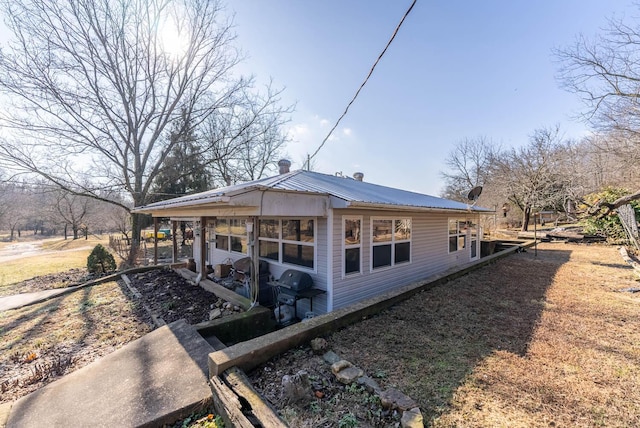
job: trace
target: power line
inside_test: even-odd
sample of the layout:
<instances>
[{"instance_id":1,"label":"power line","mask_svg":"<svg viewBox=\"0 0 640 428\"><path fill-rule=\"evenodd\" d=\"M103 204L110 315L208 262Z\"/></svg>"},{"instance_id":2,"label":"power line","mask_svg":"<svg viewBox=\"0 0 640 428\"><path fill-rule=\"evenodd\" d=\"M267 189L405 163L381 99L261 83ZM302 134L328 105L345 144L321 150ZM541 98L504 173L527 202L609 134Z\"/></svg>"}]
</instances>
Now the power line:
<instances>
[{"instance_id":1,"label":"power line","mask_svg":"<svg viewBox=\"0 0 640 428\"><path fill-rule=\"evenodd\" d=\"M356 99L361 91L368 81L377 65L393 41L406 18L413 8L417 0L413 0L412 4L409 7L400 21L386 45L372 66L368 74L346 107L344 111L319 146L312 155L307 157L307 169L310 169L311 158L312 160L323 147L337 127L341 121L346 115L350 107Z\"/></svg>"}]
</instances>

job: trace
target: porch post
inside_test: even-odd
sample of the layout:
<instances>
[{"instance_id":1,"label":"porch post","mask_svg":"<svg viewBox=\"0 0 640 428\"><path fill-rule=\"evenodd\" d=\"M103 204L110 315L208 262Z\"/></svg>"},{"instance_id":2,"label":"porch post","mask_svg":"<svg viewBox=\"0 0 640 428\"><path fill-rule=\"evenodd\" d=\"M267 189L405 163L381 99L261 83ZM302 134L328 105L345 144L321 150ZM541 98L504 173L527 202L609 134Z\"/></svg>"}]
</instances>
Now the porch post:
<instances>
[{"instance_id":1,"label":"porch post","mask_svg":"<svg viewBox=\"0 0 640 428\"><path fill-rule=\"evenodd\" d=\"M158 224L158 218L154 216L154 265L158 265L158 229L159 231Z\"/></svg>"},{"instance_id":2,"label":"porch post","mask_svg":"<svg viewBox=\"0 0 640 428\"><path fill-rule=\"evenodd\" d=\"M260 265L259 256L258 228L259 224L258 225L259 218L255 216L250 218L253 223L253 229L249 235L250 254L253 264L251 271L251 293L252 303L257 304L259 301L259 292L260 286L259 282L260 274L259 269Z\"/></svg>"},{"instance_id":3,"label":"porch post","mask_svg":"<svg viewBox=\"0 0 640 428\"><path fill-rule=\"evenodd\" d=\"M175 221L170 222L172 223L172 259L173 263L177 263L178 259L178 255L177 236L177 221L173 220Z\"/></svg>"},{"instance_id":4,"label":"porch post","mask_svg":"<svg viewBox=\"0 0 640 428\"><path fill-rule=\"evenodd\" d=\"M206 232L207 228L206 225L207 217L200 217L200 224L201 228L200 233L200 274L201 272L204 279L206 275L206 262L207 258L206 249L206 238L207 240Z\"/></svg>"}]
</instances>

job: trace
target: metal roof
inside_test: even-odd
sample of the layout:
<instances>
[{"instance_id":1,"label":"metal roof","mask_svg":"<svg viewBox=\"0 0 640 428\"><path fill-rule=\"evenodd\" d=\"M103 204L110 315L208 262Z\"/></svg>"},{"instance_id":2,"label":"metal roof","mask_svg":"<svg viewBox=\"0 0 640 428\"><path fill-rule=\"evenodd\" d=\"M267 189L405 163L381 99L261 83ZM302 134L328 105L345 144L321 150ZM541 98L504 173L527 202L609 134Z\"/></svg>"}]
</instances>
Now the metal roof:
<instances>
[{"instance_id":1,"label":"metal roof","mask_svg":"<svg viewBox=\"0 0 640 428\"><path fill-rule=\"evenodd\" d=\"M209 203L220 202L224 199L256 189L265 189L329 195L341 199L354 206L377 206L425 208L464 211L488 212L492 210L473 206L459 202L423 194L392 188L350 178L302 170L298 170L287 173L236 185L215 189L200 193L158 202L141 207L135 209L149 211L174 207L194 206Z\"/></svg>"}]
</instances>

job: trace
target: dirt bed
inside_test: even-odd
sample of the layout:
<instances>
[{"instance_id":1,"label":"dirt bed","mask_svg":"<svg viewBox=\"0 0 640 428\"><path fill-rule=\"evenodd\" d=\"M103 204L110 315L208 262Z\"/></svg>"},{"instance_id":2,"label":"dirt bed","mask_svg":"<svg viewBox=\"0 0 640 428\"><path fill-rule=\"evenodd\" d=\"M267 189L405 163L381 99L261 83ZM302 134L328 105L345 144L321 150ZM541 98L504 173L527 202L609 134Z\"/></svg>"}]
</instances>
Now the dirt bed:
<instances>
[{"instance_id":1,"label":"dirt bed","mask_svg":"<svg viewBox=\"0 0 640 428\"><path fill-rule=\"evenodd\" d=\"M211 293L187 281L171 270L154 270L149 272L130 275L131 282L142 298L136 298L122 280L85 288L79 291L38 304L14 310L0 312L0 403L12 401L90 363L153 330L155 326L147 309L168 323L183 318L193 325L208 320L210 311L219 306L222 318L235 312L234 307L217 298ZM90 278L85 270L77 269L71 271L34 278L9 286L13 293L32 292L58 287L62 284L77 285Z\"/></svg>"}]
</instances>

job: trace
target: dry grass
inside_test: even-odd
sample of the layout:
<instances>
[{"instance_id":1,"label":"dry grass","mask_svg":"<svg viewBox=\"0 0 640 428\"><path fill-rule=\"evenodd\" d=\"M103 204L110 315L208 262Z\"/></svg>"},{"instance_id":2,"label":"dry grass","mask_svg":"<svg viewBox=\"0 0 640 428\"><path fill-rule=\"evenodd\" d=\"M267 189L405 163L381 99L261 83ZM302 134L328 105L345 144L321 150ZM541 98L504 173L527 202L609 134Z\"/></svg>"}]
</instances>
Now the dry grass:
<instances>
[{"instance_id":1,"label":"dry grass","mask_svg":"<svg viewBox=\"0 0 640 428\"><path fill-rule=\"evenodd\" d=\"M42 245L41 254L3 261L0 265L0 288L38 276L61 272L76 268L86 268L87 258L93 248L98 244L106 245L109 242L103 239L93 238L86 240L82 239L76 240L65 240L61 238L57 239L41 241ZM5 244L4 248L8 248Z\"/></svg>"},{"instance_id":2,"label":"dry grass","mask_svg":"<svg viewBox=\"0 0 640 428\"><path fill-rule=\"evenodd\" d=\"M488 427L597 426L620 427L640 426L640 333L636 325L640 316L640 297L615 291L625 287L638 286L629 267L623 263L615 247L551 243L540 245L537 258L531 248L527 253L514 255L459 279L427 291L372 318L333 334L328 339L337 352L371 374L380 373L382 387L395 387L417 400L428 424L437 427Z\"/></svg>"},{"instance_id":3,"label":"dry grass","mask_svg":"<svg viewBox=\"0 0 640 428\"><path fill-rule=\"evenodd\" d=\"M116 282L110 282L31 306L11 311L0 312L0 386L2 391L0 402L11 401L52 381L64 374L86 365L99 357L107 354L150 331L151 327L139 318L135 307Z\"/></svg>"},{"instance_id":4,"label":"dry grass","mask_svg":"<svg viewBox=\"0 0 640 428\"><path fill-rule=\"evenodd\" d=\"M43 242L42 248L46 251L66 251L90 248L93 249L96 245L100 244L107 247L109 242L108 236L92 236L94 235L88 237L88 239L81 238L76 240L70 239L65 240L63 239L47 240Z\"/></svg>"},{"instance_id":5,"label":"dry grass","mask_svg":"<svg viewBox=\"0 0 640 428\"><path fill-rule=\"evenodd\" d=\"M619 264L615 249L608 247L585 247L571 246L569 263L559 267L545 296L544 310L532 336L527 352L521 355L506 351L495 350L478 364L457 390L452 400L452 409L437 418L436 426L457 426L464 425L487 426L617 426L621 427L640 426L640 335L636 325L640 314L640 299L615 290L632 285L630 272L626 266Z\"/></svg>"}]
</instances>

